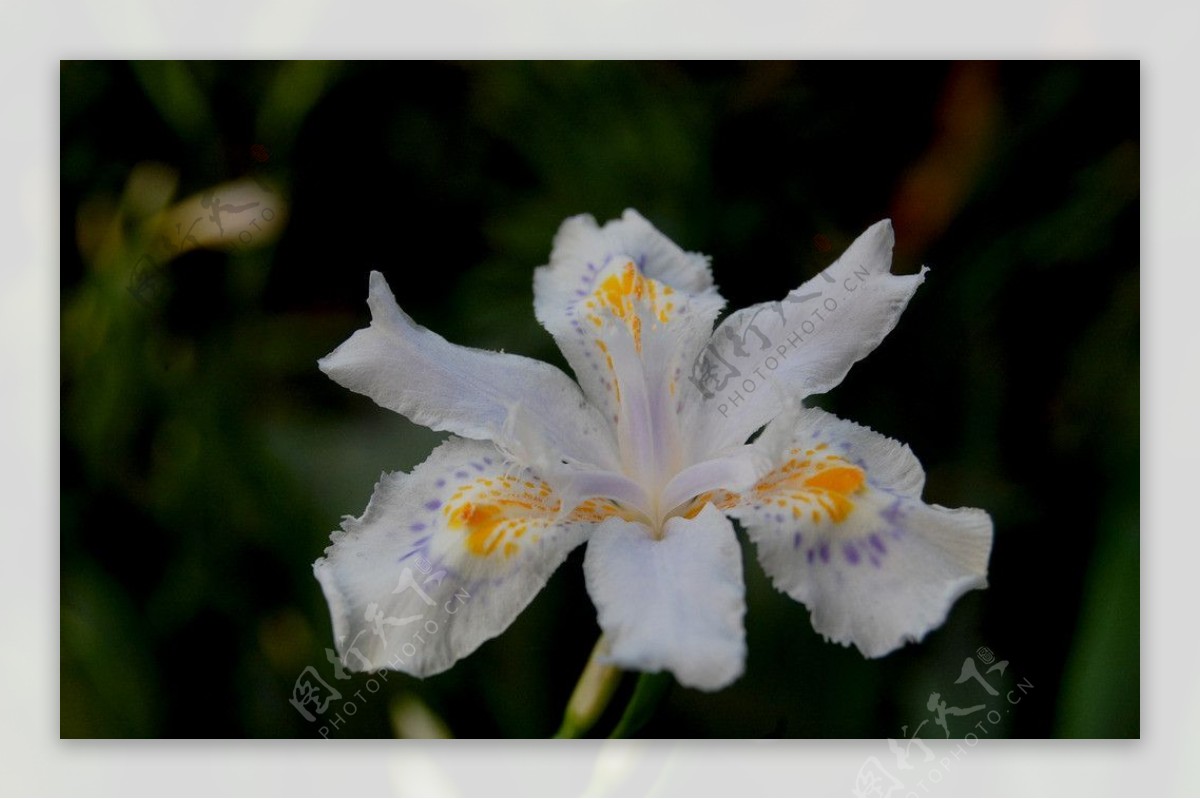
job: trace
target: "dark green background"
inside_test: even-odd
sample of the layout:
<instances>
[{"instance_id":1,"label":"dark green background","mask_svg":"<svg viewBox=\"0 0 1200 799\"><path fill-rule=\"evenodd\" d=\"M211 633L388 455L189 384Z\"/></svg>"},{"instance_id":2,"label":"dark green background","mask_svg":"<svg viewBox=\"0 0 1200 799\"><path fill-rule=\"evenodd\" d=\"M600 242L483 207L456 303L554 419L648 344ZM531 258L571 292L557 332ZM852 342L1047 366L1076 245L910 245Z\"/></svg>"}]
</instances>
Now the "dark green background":
<instances>
[{"instance_id":1,"label":"dark green background","mask_svg":"<svg viewBox=\"0 0 1200 799\"><path fill-rule=\"evenodd\" d=\"M288 702L296 677L310 664L345 693L368 697L332 736L392 736L396 709L421 703L458 736L549 736L598 632L576 552L513 627L443 675L421 682L397 674L372 695L363 676L336 682L322 650L333 643L327 609L310 569L342 515L362 512L380 471L413 467L440 438L325 379L315 362L367 321L367 272L384 271L406 311L452 341L565 363L532 315L531 269L547 260L553 234L565 216L588 211L602 221L634 206L684 248L712 254L716 280L732 308L778 297L828 264L867 225L888 215L897 225L896 272L932 269L894 333L820 404L909 444L928 470L927 501L987 508L997 525L988 590L963 597L943 628L892 656L871 662L812 633L806 609L772 590L746 548L748 671L733 687L712 695L674 687L643 734L661 736L900 737L927 719L931 691L962 707L982 698L972 684L954 685L963 660L985 645L1010 664L999 685L1032 684L1019 705L989 699L1004 718L987 737L1139 735L1139 68L1138 63L62 63L61 733L65 737L318 735ZM196 250L170 262L152 301L137 303L128 290L145 202L128 178L147 161L177 169L180 197L249 173L274 181L291 203L291 220L276 244L235 254ZM93 246L117 229L128 234L116 250Z\"/></svg>"}]
</instances>

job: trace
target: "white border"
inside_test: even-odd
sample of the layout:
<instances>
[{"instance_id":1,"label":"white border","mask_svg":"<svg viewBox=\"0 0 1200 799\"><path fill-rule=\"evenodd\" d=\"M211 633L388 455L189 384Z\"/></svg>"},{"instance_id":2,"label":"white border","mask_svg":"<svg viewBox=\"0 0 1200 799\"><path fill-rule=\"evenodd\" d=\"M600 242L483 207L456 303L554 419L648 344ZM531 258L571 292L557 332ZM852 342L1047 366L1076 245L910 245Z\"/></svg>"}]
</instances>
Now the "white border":
<instances>
[{"instance_id":1,"label":"white border","mask_svg":"<svg viewBox=\"0 0 1200 799\"><path fill-rule=\"evenodd\" d=\"M59 742L58 737L58 354L57 187L59 58L192 57L853 57L1140 58L1143 71L1145 365L1144 369L1142 741L1123 742L984 742L955 764L932 794L1200 794L1200 680L1195 679L1197 525L1187 512L1200 436L1199 328L1193 322L1198 270L1187 244L1200 216L1196 82L1200 4L1049 2L964 3L770 2L483 2L358 3L212 0L172 5L134 0L93 0L67 3L8 3L0 7L2 90L0 226L4 251L0 264L0 451L4 546L0 553L0 793L117 795L274 794L513 794L800 795L849 792L865 756L878 753L879 742L771 742L660 744L517 743L273 742Z\"/></svg>"}]
</instances>

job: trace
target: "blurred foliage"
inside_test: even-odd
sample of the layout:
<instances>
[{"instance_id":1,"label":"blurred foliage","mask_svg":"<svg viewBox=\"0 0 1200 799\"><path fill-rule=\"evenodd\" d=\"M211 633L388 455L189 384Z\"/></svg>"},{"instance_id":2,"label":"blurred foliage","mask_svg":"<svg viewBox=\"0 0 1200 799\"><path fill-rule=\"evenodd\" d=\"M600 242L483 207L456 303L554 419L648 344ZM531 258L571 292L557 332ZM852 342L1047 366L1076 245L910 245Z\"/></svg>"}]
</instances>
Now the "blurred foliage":
<instances>
[{"instance_id":1,"label":"blurred foliage","mask_svg":"<svg viewBox=\"0 0 1200 799\"><path fill-rule=\"evenodd\" d=\"M333 644L327 609L310 569L342 514L360 514L380 473L418 464L440 437L338 387L318 372L315 361L366 322L367 272L383 270L409 314L453 341L565 363L531 313L531 268L546 261L553 234L565 216L587 211L604 220L634 206L685 248L709 253L730 308L779 296L826 265L868 224L888 215L897 223L896 271L932 270L897 329L820 404L910 444L928 470L927 500L989 509L997 525L989 588L962 598L941 630L889 657L871 662L812 633L806 609L774 591L746 547L748 670L737 684L713 695L671 687L643 736L905 736L927 719L931 692L961 706L979 697L956 683L963 660L985 645L1010 663L1001 683L1032 685L989 736L1137 736L1139 731L1139 77L1137 63L125 63L64 61L61 66L62 189L61 734L65 737L378 736L550 736L598 632L576 552L514 626L445 674L421 682L398 674L338 680L324 650ZM240 178L258 183L260 205L224 217L287 209L282 235L188 250L167 220L183 198ZM347 697L363 697L337 727L304 718L288 703L297 679L308 666ZM636 681L628 676L596 734L614 727Z\"/></svg>"}]
</instances>

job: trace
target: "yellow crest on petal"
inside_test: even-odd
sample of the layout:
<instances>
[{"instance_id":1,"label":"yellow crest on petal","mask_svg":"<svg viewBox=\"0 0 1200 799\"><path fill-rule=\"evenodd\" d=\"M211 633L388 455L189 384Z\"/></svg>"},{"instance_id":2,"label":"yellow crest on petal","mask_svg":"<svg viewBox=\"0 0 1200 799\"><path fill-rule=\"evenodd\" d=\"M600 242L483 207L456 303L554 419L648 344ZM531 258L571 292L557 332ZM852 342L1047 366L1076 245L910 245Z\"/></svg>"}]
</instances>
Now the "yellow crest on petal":
<instances>
[{"instance_id":1,"label":"yellow crest on petal","mask_svg":"<svg viewBox=\"0 0 1200 799\"><path fill-rule=\"evenodd\" d=\"M486 557L499 553L506 559L515 555L526 541L536 543L543 531L559 522L579 522L598 523L611 516L618 516L630 521L638 519L638 514L611 500L597 497L585 500L575 507L565 518L561 518L562 502L547 483L538 479L526 480L508 477L479 477L458 487L442 509L447 529L463 533L462 544L471 555Z\"/></svg>"},{"instance_id":2,"label":"yellow crest on petal","mask_svg":"<svg viewBox=\"0 0 1200 799\"><path fill-rule=\"evenodd\" d=\"M552 496L551 488L542 481L519 480L507 477L480 477L458 488L443 508L447 528L464 532L464 546L472 555L489 556L499 551L506 559L519 551L521 539L532 529L531 540L537 541L537 533L555 523L562 503Z\"/></svg>"},{"instance_id":3,"label":"yellow crest on petal","mask_svg":"<svg viewBox=\"0 0 1200 799\"><path fill-rule=\"evenodd\" d=\"M774 504L781 508L790 508L794 518L809 516L814 524L826 519L834 523L841 523L855 508L854 497L864 490L866 479L864 470L837 455L824 453L828 444L821 443L810 449L792 449L786 462L759 481L753 489L757 499L764 505Z\"/></svg>"},{"instance_id":4,"label":"yellow crest on petal","mask_svg":"<svg viewBox=\"0 0 1200 799\"><path fill-rule=\"evenodd\" d=\"M637 351L641 352L643 316L662 324L667 324L676 305L668 299L674 292L671 287L643 275L633 261L628 261L620 271L609 275L598 286L586 303L589 320L598 327L603 326L603 319L595 312L604 309L625 323L632 337Z\"/></svg>"}]
</instances>

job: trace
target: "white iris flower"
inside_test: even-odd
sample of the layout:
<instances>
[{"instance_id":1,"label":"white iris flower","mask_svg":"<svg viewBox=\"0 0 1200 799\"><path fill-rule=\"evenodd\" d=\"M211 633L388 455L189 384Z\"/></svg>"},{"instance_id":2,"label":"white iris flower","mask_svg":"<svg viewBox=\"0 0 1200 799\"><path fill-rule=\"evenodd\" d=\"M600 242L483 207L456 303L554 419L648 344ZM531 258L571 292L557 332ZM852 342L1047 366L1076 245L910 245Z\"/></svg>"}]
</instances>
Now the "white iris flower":
<instances>
[{"instance_id":1,"label":"white iris flower","mask_svg":"<svg viewBox=\"0 0 1200 799\"><path fill-rule=\"evenodd\" d=\"M587 215L566 219L555 238L550 263L534 271L536 317L556 339L579 383L551 365L523 357L456 346L415 322L398 307L382 275L371 273L369 299L372 321L319 363L329 377L422 425L454 434L412 472L383 474L362 517L347 518L314 569L328 599L342 661L357 669L394 668L420 677L441 672L510 625L572 549L586 542L585 578L606 642L602 660L623 669L672 672L681 684L708 691L726 687L744 671L744 581L732 518L742 523L774 585L810 609L815 630L870 657L882 656L938 627L959 595L985 585L993 526L985 511L932 506L920 500L925 474L907 446L800 402L831 388L890 331L925 275L891 275L892 228L886 220L871 227L833 265L782 300L737 311L712 330L724 301L715 288L706 256L684 252L631 209L601 228Z\"/></svg>"}]
</instances>

